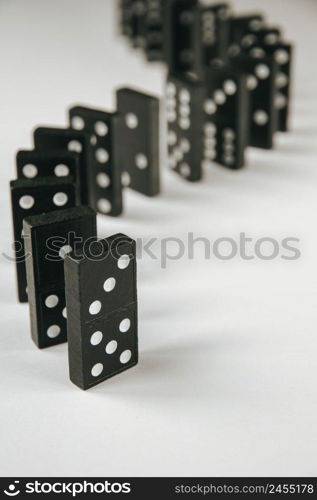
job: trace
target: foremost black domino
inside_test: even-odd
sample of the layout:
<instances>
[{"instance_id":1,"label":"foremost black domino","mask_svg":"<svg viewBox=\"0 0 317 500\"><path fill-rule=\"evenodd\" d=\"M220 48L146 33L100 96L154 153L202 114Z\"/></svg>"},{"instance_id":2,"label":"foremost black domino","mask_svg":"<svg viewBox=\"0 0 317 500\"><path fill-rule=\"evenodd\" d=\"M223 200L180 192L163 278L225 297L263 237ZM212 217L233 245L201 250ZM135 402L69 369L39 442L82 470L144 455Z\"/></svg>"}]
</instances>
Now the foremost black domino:
<instances>
[{"instance_id":1,"label":"foremost black domino","mask_svg":"<svg viewBox=\"0 0 317 500\"><path fill-rule=\"evenodd\" d=\"M203 106L205 91L201 81L194 75L190 74L180 75L169 74L166 88L166 111L168 126L168 159L169 167L187 181L194 182L201 180L202 176L203 148L203 140L202 136L204 119Z\"/></svg>"},{"instance_id":2,"label":"foremost black domino","mask_svg":"<svg viewBox=\"0 0 317 500\"><path fill-rule=\"evenodd\" d=\"M69 254L65 260L66 301L68 313L68 341L70 378L73 383L85 390L135 365L138 360L137 315L136 260L135 242L130 238L122 234L117 234L82 250L82 255Z\"/></svg>"},{"instance_id":3,"label":"foremost black domino","mask_svg":"<svg viewBox=\"0 0 317 500\"><path fill-rule=\"evenodd\" d=\"M77 207L24 218L23 230L25 235L25 246L28 257L26 263L32 339L39 348L45 348L67 341L67 336L64 269L64 259L67 253L84 241L96 239L96 213L88 207Z\"/></svg>"},{"instance_id":4,"label":"foremost black domino","mask_svg":"<svg viewBox=\"0 0 317 500\"><path fill-rule=\"evenodd\" d=\"M89 196L87 178L91 159L90 136L84 132L76 130L59 128L39 127L34 132L34 145L36 150L47 152L60 151L67 151L79 154L80 174L81 204L85 205L90 203Z\"/></svg>"},{"instance_id":5,"label":"foremost black domino","mask_svg":"<svg viewBox=\"0 0 317 500\"><path fill-rule=\"evenodd\" d=\"M245 165L245 151L249 141L249 106L250 108L249 96L246 85L246 76L242 73L229 66L219 68L211 68L206 71L204 86L206 90L206 96L203 104L204 114L204 161L213 161L229 168L234 169L239 169Z\"/></svg>"},{"instance_id":6,"label":"foremost black domino","mask_svg":"<svg viewBox=\"0 0 317 500\"><path fill-rule=\"evenodd\" d=\"M19 150L16 157L17 175L18 179L32 179L44 177L51 177L62 178L70 176L73 178L77 188L79 197L81 196L80 181L80 166L79 155L76 153L72 153L56 151L23 150L22 150Z\"/></svg>"},{"instance_id":7,"label":"foremost black domino","mask_svg":"<svg viewBox=\"0 0 317 500\"><path fill-rule=\"evenodd\" d=\"M235 68L245 72L247 76L246 83L248 89L250 93L250 116L249 145L254 147L266 149L271 149L274 144L274 135L277 130L278 124L278 114L276 106L276 88L277 66L273 58L265 57L253 57L246 55L241 55L231 59L231 63Z\"/></svg>"},{"instance_id":8,"label":"foremost black domino","mask_svg":"<svg viewBox=\"0 0 317 500\"><path fill-rule=\"evenodd\" d=\"M28 301L26 270L26 258L24 245L23 220L25 217L76 206L80 203L77 187L72 177L57 178L49 177L40 177L32 179L19 179L10 183L14 236L14 240L17 280L18 297L20 302L24 303Z\"/></svg>"},{"instance_id":9,"label":"foremost black domino","mask_svg":"<svg viewBox=\"0 0 317 500\"><path fill-rule=\"evenodd\" d=\"M160 190L159 167L159 100L151 95L145 94L129 88L122 88L117 90L117 108L120 115L120 133L119 131L121 145L119 149L120 153L120 162L124 184L141 193L148 196L154 196L158 194Z\"/></svg>"},{"instance_id":10,"label":"foremost black domino","mask_svg":"<svg viewBox=\"0 0 317 500\"><path fill-rule=\"evenodd\" d=\"M69 110L70 127L76 130L85 131L90 138L90 165L87 174L87 178L90 206L100 213L112 216L119 216L122 212L122 192L120 162L120 149L127 150L127 144L122 144L123 139L120 135L120 118L118 113L110 113L99 110L81 106L75 106Z\"/></svg>"}]
</instances>

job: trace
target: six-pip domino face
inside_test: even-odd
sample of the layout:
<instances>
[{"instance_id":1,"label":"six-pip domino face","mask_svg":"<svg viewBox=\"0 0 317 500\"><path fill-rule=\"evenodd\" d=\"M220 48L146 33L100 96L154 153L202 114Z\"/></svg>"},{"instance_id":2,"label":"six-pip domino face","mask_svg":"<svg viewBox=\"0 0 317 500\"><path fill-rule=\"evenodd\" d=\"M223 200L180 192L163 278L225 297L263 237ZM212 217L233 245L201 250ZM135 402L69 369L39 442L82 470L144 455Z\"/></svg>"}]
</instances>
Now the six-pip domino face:
<instances>
[{"instance_id":1,"label":"six-pip domino face","mask_svg":"<svg viewBox=\"0 0 317 500\"><path fill-rule=\"evenodd\" d=\"M79 254L70 253L65 260L66 301L68 312L68 338L70 377L73 382L83 389L87 389L135 365L138 360L137 317L136 260L135 241L121 233L97 242L92 245L83 248Z\"/></svg>"}]
</instances>

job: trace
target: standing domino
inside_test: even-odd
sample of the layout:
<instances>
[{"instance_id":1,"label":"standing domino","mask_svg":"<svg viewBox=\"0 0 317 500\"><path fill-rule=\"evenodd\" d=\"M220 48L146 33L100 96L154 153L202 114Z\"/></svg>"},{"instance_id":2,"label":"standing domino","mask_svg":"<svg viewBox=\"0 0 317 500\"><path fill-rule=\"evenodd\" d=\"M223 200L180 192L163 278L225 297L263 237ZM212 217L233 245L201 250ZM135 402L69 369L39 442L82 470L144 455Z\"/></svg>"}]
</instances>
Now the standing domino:
<instances>
[{"instance_id":1,"label":"standing domino","mask_svg":"<svg viewBox=\"0 0 317 500\"><path fill-rule=\"evenodd\" d=\"M166 111L168 126L168 160L170 168L188 181L194 182L201 180L202 176L203 146L203 103L205 92L202 82L193 75L176 75L170 74L168 78L166 89Z\"/></svg>"},{"instance_id":2,"label":"standing domino","mask_svg":"<svg viewBox=\"0 0 317 500\"><path fill-rule=\"evenodd\" d=\"M144 21L145 29L145 48L146 56L148 61L163 61L163 24L164 20L163 11L163 4L162 0L146 0L146 12Z\"/></svg>"},{"instance_id":3,"label":"standing domino","mask_svg":"<svg viewBox=\"0 0 317 500\"><path fill-rule=\"evenodd\" d=\"M72 253L67 256L65 260L66 299L68 314L68 337L70 380L82 389L87 389L135 365L138 360L137 319L136 262L135 241L122 234L117 234L109 238L101 240L86 248L84 246L79 254Z\"/></svg>"},{"instance_id":4,"label":"standing domino","mask_svg":"<svg viewBox=\"0 0 317 500\"><path fill-rule=\"evenodd\" d=\"M39 127L34 132L34 143L35 149L45 152L51 152L59 151L63 152L67 151L79 154L81 197L81 202L84 206L89 203L89 195L87 187L87 178L90 165L91 152L90 145L90 139L88 135L82 131L81 125L77 130L57 128Z\"/></svg>"},{"instance_id":5,"label":"standing domino","mask_svg":"<svg viewBox=\"0 0 317 500\"><path fill-rule=\"evenodd\" d=\"M18 179L33 179L47 177L64 178L68 176L72 176L78 188L79 194L80 196L80 158L78 154L69 152L53 151L21 150L17 152L16 160L17 168L17 175Z\"/></svg>"},{"instance_id":6,"label":"standing domino","mask_svg":"<svg viewBox=\"0 0 317 500\"><path fill-rule=\"evenodd\" d=\"M70 125L74 130L79 127L90 136L90 167L87 173L87 178L90 206L100 213L118 217L122 212L122 192L119 151L122 146L119 134L119 114L102 111L81 106L77 106L70 109L69 113Z\"/></svg>"},{"instance_id":7,"label":"standing domino","mask_svg":"<svg viewBox=\"0 0 317 500\"><path fill-rule=\"evenodd\" d=\"M276 90L275 106L278 112L278 130L282 132L287 132L289 128L290 103L291 99L292 66L293 45L286 42L278 42L277 44L266 47L266 53L273 58L277 66L275 83L277 92Z\"/></svg>"},{"instance_id":8,"label":"standing domino","mask_svg":"<svg viewBox=\"0 0 317 500\"><path fill-rule=\"evenodd\" d=\"M249 139L249 145L254 147L266 149L272 149L274 142L274 135L277 130L278 122L278 111L276 107L276 94L277 96L276 85L277 67L273 58L265 57L253 57L249 55L243 55L230 59L233 66L246 74L246 83L250 96L250 116Z\"/></svg>"},{"instance_id":9,"label":"standing domino","mask_svg":"<svg viewBox=\"0 0 317 500\"><path fill-rule=\"evenodd\" d=\"M79 204L79 197L76 185L71 177L56 178L52 177L40 177L32 179L19 179L10 183L11 193L12 212L14 232L15 255L18 293L19 301L23 303L28 301L26 270L25 237L23 230L23 218L65 208L73 207Z\"/></svg>"},{"instance_id":10,"label":"standing domino","mask_svg":"<svg viewBox=\"0 0 317 500\"><path fill-rule=\"evenodd\" d=\"M201 44L203 56L203 63L206 68L212 63L220 62L218 60L226 60L229 42L229 33L230 23L229 19L230 15L230 6L224 2L219 4L213 5L201 6L200 11L200 22Z\"/></svg>"},{"instance_id":11,"label":"standing domino","mask_svg":"<svg viewBox=\"0 0 317 500\"><path fill-rule=\"evenodd\" d=\"M182 73L189 72L200 73L203 61L203 53L201 43L201 29L200 8L197 0L168 0L163 4L164 20L164 41L163 45L164 59L168 67L170 73Z\"/></svg>"},{"instance_id":12,"label":"standing domino","mask_svg":"<svg viewBox=\"0 0 317 500\"><path fill-rule=\"evenodd\" d=\"M66 209L26 218L24 222L25 245L28 258L26 262L28 290L31 324L31 334L34 342L40 348L48 347L67 341L65 297L64 262L65 256L80 243L89 239L96 239L96 213L88 207L75 207L77 208Z\"/></svg>"},{"instance_id":13,"label":"standing domino","mask_svg":"<svg viewBox=\"0 0 317 500\"><path fill-rule=\"evenodd\" d=\"M239 169L245 165L245 151L248 144L249 132L249 97L246 86L246 78L241 72L235 70L229 66L225 66L222 68L209 69L206 73L205 79L206 97L203 106L205 115L204 136L204 157L206 161L212 160L231 169Z\"/></svg>"},{"instance_id":14,"label":"standing domino","mask_svg":"<svg viewBox=\"0 0 317 500\"><path fill-rule=\"evenodd\" d=\"M122 88L117 90L117 103L118 111L121 115L120 134L121 147L120 148L120 162L124 183L133 189L147 196L154 196L158 194L160 189L159 180L159 100L154 97L129 88Z\"/></svg>"}]
</instances>

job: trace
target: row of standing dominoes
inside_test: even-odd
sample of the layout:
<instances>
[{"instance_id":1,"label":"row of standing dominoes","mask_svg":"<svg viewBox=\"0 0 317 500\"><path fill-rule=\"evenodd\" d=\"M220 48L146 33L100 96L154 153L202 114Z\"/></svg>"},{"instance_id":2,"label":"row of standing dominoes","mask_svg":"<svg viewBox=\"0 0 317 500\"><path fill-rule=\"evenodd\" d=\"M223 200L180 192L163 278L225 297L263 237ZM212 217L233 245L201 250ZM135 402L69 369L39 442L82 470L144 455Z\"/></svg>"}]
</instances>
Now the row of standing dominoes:
<instances>
[{"instance_id":1,"label":"row of standing dominoes","mask_svg":"<svg viewBox=\"0 0 317 500\"><path fill-rule=\"evenodd\" d=\"M19 302L27 302L26 284L26 268L24 258L24 235L22 229L24 217L85 204L100 213L115 216L120 215L123 209L122 190L128 186L138 192L151 197L159 194L159 102L157 98L134 90L125 88L117 91L118 112L113 113L77 106L70 109L69 114L70 129L40 127L34 131L34 150L17 152L17 180L11 182L12 204Z\"/></svg>"},{"instance_id":2,"label":"row of standing dominoes","mask_svg":"<svg viewBox=\"0 0 317 500\"><path fill-rule=\"evenodd\" d=\"M34 133L34 150L17 152L17 180L10 182L19 302L29 302L32 339L39 348L45 348L68 341L70 378L79 387L86 389L136 364L138 359L137 323L136 262L135 241L120 233L101 241L97 239L96 212L116 216L122 212L122 184L148 196L155 196L159 191L158 149L159 107L157 98L129 89L121 89L117 92L118 112L111 113L84 107L74 107L69 111L70 128L37 128Z\"/></svg>"},{"instance_id":3,"label":"row of standing dominoes","mask_svg":"<svg viewBox=\"0 0 317 500\"><path fill-rule=\"evenodd\" d=\"M69 366L70 380L83 389L87 389L135 365L138 360L137 325L136 263L135 242L121 233L103 240L98 240L96 234L96 214L91 208L82 206L47 213L26 218L23 225L25 236L27 259L27 276L32 338L39 348L45 348L68 341Z\"/></svg>"},{"instance_id":4,"label":"row of standing dominoes","mask_svg":"<svg viewBox=\"0 0 317 500\"><path fill-rule=\"evenodd\" d=\"M69 110L69 129L43 128L34 130L34 151L19 151L17 155L17 180L11 182L12 203L19 298L20 302L29 302L32 337L39 349L68 341L70 377L79 386L85 389L137 363L137 311L135 243L125 235L115 235L105 240L97 240L96 212L116 216L122 212L122 188L127 186L147 196L159 194L159 100L131 89L120 89L117 93L118 111L114 113L78 106ZM245 150L248 145L271 149L275 130L287 131L290 80L291 46L281 41L280 30L265 27L261 15L232 18L226 4L207 6L195 0L144 1L124 0L122 4L122 31L131 38L134 46L145 48L149 60L164 60L168 66L168 80L166 90L169 164L173 170L189 181L201 180L203 164L213 161L231 168L240 168L245 163Z\"/></svg>"},{"instance_id":5,"label":"row of standing dominoes","mask_svg":"<svg viewBox=\"0 0 317 500\"><path fill-rule=\"evenodd\" d=\"M166 90L166 110L168 126L169 167L189 181L201 180L204 165L214 162L236 170L245 165L245 153L248 146L267 149L273 148L275 131L288 131L291 79L292 45L284 41L281 29L268 26L261 14L234 16L229 5L225 3L216 4L195 0L123 0L121 4L121 19L122 33L130 39L133 46L143 48L149 61L162 61L168 66L168 80Z\"/></svg>"},{"instance_id":6,"label":"row of standing dominoes","mask_svg":"<svg viewBox=\"0 0 317 500\"><path fill-rule=\"evenodd\" d=\"M67 191L67 183L53 183L51 177L46 177L37 186L41 191L41 198L51 199L61 194L60 188L64 190L64 195L69 197L68 208L50 211L36 215L25 217L23 221L24 246L24 261L26 268L32 339L39 348L46 348L68 341L69 366L70 380L83 389L87 389L135 365L138 360L137 318L136 263L135 241L121 233L102 240L97 239L96 212L88 206L72 206L73 194L73 186ZM14 199L21 194L18 190L14 190Z\"/></svg>"}]
</instances>

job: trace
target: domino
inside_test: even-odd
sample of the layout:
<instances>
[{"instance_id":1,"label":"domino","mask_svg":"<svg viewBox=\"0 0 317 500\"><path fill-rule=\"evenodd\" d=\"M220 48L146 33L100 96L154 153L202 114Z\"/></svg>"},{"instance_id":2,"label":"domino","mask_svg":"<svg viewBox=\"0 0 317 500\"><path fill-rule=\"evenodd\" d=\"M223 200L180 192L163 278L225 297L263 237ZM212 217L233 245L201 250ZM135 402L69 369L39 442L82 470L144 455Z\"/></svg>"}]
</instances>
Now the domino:
<instances>
[{"instance_id":1,"label":"domino","mask_svg":"<svg viewBox=\"0 0 317 500\"><path fill-rule=\"evenodd\" d=\"M52 177L61 178L71 176L74 181L78 191L78 197L80 197L80 170L79 155L76 153L67 153L55 151L51 152L32 150L17 151L16 161L17 169L17 179L32 179L46 177Z\"/></svg>"},{"instance_id":2,"label":"domino","mask_svg":"<svg viewBox=\"0 0 317 500\"><path fill-rule=\"evenodd\" d=\"M207 67L221 60L223 61L227 59L227 55L230 36L230 6L226 3L222 3L214 5L209 5L207 1L205 4L203 3L200 9L200 27L203 64Z\"/></svg>"},{"instance_id":3,"label":"domino","mask_svg":"<svg viewBox=\"0 0 317 500\"><path fill-rule=\"evenodd\" d=\"M124 0L121 4L121 32L130 38L134 46L144 48L148 61L164 61L168 64L170 72L193 71L199 73L204 65L208 65L210 61L226 58L229 41L229 20L230 8L227 3L222 3L210 5L210 2L199 2L195 0L144 0L140 1Z\"/></svg>"},{"instance_id":4,"label":"domino","mask_svg":"<svg viewBox=\"0 0 317 500\"><path fill-rule=\"evenodd\" d=\"M81 255L69 254L65 260L66 301L68 313L68 341L70 378L73 383L84 390L88 389L121 372L137 364L138 359L136 270L136 258L135 241L122 234L117 234L109 238L97 242L88 248L82 250Z\"/></svg>"},{"instance_id":5,"label":"domino","mask_svg":"<svg viewBox=\"0 0 317 500\"><path fill-rule=\"evenodd\" d=\"M66 323L67 313L65 298L64 260L67 253L73 249L80 243L96 240L96 213L88 207L77 207L24 218L23 228L25 236L25 245L28 256L26 263L32 339L39 348L45 348L67 341L67 327Z\"/></svg>"},{"instance_id":6,"label":"domino","mask_svg":"<svg viewBox=\"0 0 317 500\"><path fill-rule=\"evenodd\" d=\"M121 30L122 35L123 35L129 38L132 37L132 28L131 23L132 11L131 11L133 0L120 0L119 5L120 30Z\"/></svg>"},{"instance_id":7,"label":"domino","mask_svg":"<svg viewBox=\"0 0 317 500\"><path fill-rule=\"evenodd\" d=\"M122 31L129 39L131 43L134 48L144 48L145 46L144 26L146 13L146 0L129 0L122 3L121 10L121 20Z\"/></svg>"},{"instance_id":8,"label":"domino","mask_svg":"<svg viewBox=\"0 0 317 500\"><path fill-rule=\"evenodd\" d=\"M201 181L202 175L203 149L203 141L202 137L204 120L203 105L205 90L201 81L194 75L176 75L170 74L166 86L166 111L168 127L168 162L170 168L184 179L191 182Z\"/></svg>"},{"instance_id":9,"label":"domino","mask_svg":"<svg viewBox=\"0 0 317 500\"><path fill-rule=\"evenodd\" d=\"M282 33L280 28L265 26L255 32L251 33L252 32L246 32L245 37L242 41L242 48L247 51L253 50L254 48L257 49L265 48L270 46L274 46L278 43L282 41Z\"/></svg>"},{"instance_id":10,"label":"domino","mask_svg":"<svg viewBox=\"0 0 317 500\"><path fill-rule=\"evenodd\" d=\"M280 28L273 27L269 27L264 24L264 19L260 16L254 16L250 22L250 16L243 18L237 18L232 20L231 40L241 47L239 51L237 48L236 53L230 54L233 56L244 53L249 54L253 57L263 57L267 55L266 48L275 45L282 40L282 33ZM254 30L253 23L256 23L257 29Z\"/></svg>"},{"instance_id":11,"label":"domino","mask_svg":"<svg viewBox=\"0 0 317 500\"><path fill-rule=\"evenodd\" d=\"M129 88L122 88L117 90L117 108L120 115L120 140L122 144L119 150L120 163L122 170L123 183L132 189L150 197L157 195L160 190L159 167L159 100L153 96L145 94Z\"/></svg>"},{"instance_id":12,"label":"domino","mask_svg":"<svg viewBox=\"0 0 317 500\"><path fill-rule=\"evenodd\" d=\"M57 178L49 177L41 177L32 179L19 179L10 183L14 238L15 255L17 282L18 298L21 303L28 302L26 270L26 260L24 244L23 221L25 217L76 206L80 201L78 191L72 177ZM24 170L21 162L19 169ZM29 170L33 173L33 169Z\"/></svg>"},{"instance_id":13,"label":"domino","mask_svg":"<svg viewBox=\"0 0 317 500\"><path fill-rule=\"evenodd\" d=\"M87 187L87 178L91 160L90 137L82 131L77 130L57 128L39 127L34 132L34 145L36 150L47 152L59 151L76 153L79 155L81 200L82 205L90 204L89 195Z\"/></svg>"},{"instance_id":14,"label":"domino","mask_svg":"<svg viewBox=\"0 0 317 500\"><path fill-rule=\"evenodd\" d=\"M274 59L277 67L276 70L276 92L275 105L278 111L278 122L277 129L282 132L287 132L289 129L289 118L290 112L291 92L292 70L293 48L292 44L281 41L273 45L266 46L266 54Z\"/></svg>"},{"instance_id":15,"label":"domino","mask_svg":"<svg viewBox=\"0 0 317 500\"><path fill-rule=\"evenodd\" d=\"M253 57L259 58L264 57L271 57L275 60L277 67L277 71L275 83L276 85L276 93L275 104L278 116L277 121L277 130L285 133L288 129L290 105L291 73L292 57L292 45L282 40L282 33L279 28L269 27L260 28L256 33L247 33L244 38L245 42L244 52L248 53Z\"/></svg>"},{"instance_id":16,"label":"domino","mask_svg":"<svg viewBox=\"0 0 317 500\"><path fill-rule=\"evenodd\" d=\"M292 45L282 41L282 33L279 28L271 27L263 27L253 32L249 27L245 27L244 35L241 40L241 52L249 55L254 58L260 59L272 57L276 63L275 92L275 106L277 109L277 119L276 130L286 132L288 128L290 105L291 72L292 50Z\"/></svg>"},{"instance_id":17,"label":"domino","mask_svg":"<svg viewBox=\"0 0 317 500\"><path fill-rule=\"evenodd\" d=\"M205 81L206 95L203 103L204 117L204 160L206 164L212 161L232 169L239 169L245 165L245 152L249 139L249 106L250 108L249 96L246 85L246 79L245 75L229 66L225 66L221 68L211 68L206 72Z\"/></svg>"},{"instance_id":18,"label":"domino","mask_svg":"<svg viewBox=\"0 0 317 500\"><path fill-rule=\"evenodd\" d=\"M229 24L230 8L227 3L221 3L212 5L208 2L201 3L196 0L174 0L165 4L164 17L164 32L165 36L164 41L164 58L169 68L170 73L176 73L192 72L203 78L204 68L213 63L226 60L228 51L230 22Z\"/></svg>"},{"instance_id":19,"label":"domino","mask_svg":"<svg viewBox=\"0 0 317 500\"><path fill-rule=\"evenodd\" d=\"M119 216L122 212L122 192L119 151L123 149L121 143L119 113L109 113L95 109L79 106L70 109L69 113L70 127L75 130L79 129L85 132L90 138L90 148L91 152L89 170L87 173L87 182L90 202L90 206L100 213L112 216Z\"/></svg>"},{"instance_id":20,"label":"domino","mask_svg":"<svg viewBox=\"0 0 317 500\"><path fill-rule=\"evenodd\" d=\"M160 0L145 0L146 4L146 10L144 22L145 53L148 61L152 62L163 61L164 57L163 52L163 25L164 19L163 2Z\"/></svg>"},{"instance_id":21,"label":"domino","mask_svg":"<svg viewBox=\"0 0 317 500\"><path fill-rule=\"evenodd\" d=\"M277 67L274 59L267 57L254 57L242 55L232 59L233 66L245 72L247 76L246 83L248 89L250 93L250 126L249 145L254 147L266 149L271 149L274 144L274 135L277 130L278 122L278 115L276 105L276 87Z\"/></svg>"},{"instance_id":22,"label":"domino","mask_svg":"<svg viewBox=\"0 0 317 500\"><path fill-rule=\"evenodd\" d=\"M145 40L145 29L146 7L146 0L133 0L132 5L132 30L133 28L132 37L132 45L136 48L140 48L144 49L146 41Z\"/></svg>"},{"instance_id":23,"label":"domino","mask_svg":"<svg viewBox=\"0 0 317 500\"><path fill-rule=\"evenodd\" d=\"M259 13L256 13L243 16L230 17L229 36L228 56L233 57L240 55L242 51L252 45L257 38L257 32L264 27L264 17Z\"/></svg>"},{"instance_id":24,"label":"domino","mask_svg":"<svg viewBox=\"0 0 317 500\"><path fill-rule=\"evenodd\" d=\"M171 0L164 3L164 41L163 46L164 60L168 66L169 72L175 74L189 72L200 74L203 66L203 53L201 49L201 30L200 9L197 0Z\"/></svg>"}]
</instances>

